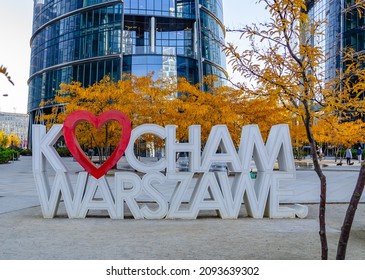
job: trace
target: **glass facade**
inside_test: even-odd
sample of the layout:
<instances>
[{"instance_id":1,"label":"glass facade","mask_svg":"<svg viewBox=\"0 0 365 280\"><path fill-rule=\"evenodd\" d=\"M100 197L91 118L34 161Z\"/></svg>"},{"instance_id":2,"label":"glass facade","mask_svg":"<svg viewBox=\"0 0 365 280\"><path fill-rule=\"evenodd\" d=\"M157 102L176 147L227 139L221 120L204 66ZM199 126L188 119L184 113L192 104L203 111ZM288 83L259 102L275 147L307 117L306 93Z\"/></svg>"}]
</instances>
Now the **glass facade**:
<instances>
[{"instance_id":1,"label":"glass facade","mask_svg":"<svg viewBox=\"0 0 365 280\"><path fill-rule=\"evenodd\" d=\"M216 75L220 77L228 77L225 68L225 56L221 49L220 42L224 41L225 33L222 17L223 13L221 0L207 0L203 1L191 0L124 0L123 58L123 73L130 73L138 76L149 74L156 78L169 77L184 77L192 83L201 82L203 75Z\"/></svg>"},{"instance_id":2,"label":"glass facade","mask_svg":"<svg viewBox=\"0 0 365 280\"><path fill-rule=\"evenodd\" d=\"M34 0L33 33L31 39L31 58L28 109L32 121L42 102L52 99L59 87L59 83L69 83L73 81L79 81L85 86L91 85L109 74L113 80L121 79L123 74L152 75L154 79L183 77L192 83L201 82L204 75L214 75L225 78L227 74L225 70L225 57L219 43L224 42L225 30L223 23L222 0Z\"/></svg>"},{"instance_id":3,"label":"glass facade","mask_svg":"<svg viewBox=\"0 0 365 280\"><path fill-rule=\"evenodd\" d=\"M365 30L364 9L360 9L359 6L360 3L357 4L355 0L344 0L343 7L343 24L342 28L343 32L343 47L353 49L357 53L363 54L365 51ZM356 116L350 115L348 120L352 120L361 119L365 122L365 116ZM364 90L361 95L361 98L364 99L365 95ZM346 63L343 63L343 69L346 69L347 65ZM356 78L354 77L352 81L356 83ZM365 3L365 0L361 1L361 5ZM362 63L362 67L364 67L364 63ZM354 93L354 97L358 93Z\"/></svg>"},{"instance_id":4,"label":"glass facade","mask_svg":"<svg viewBox=\"0 0 365 280\"><path fill-rule=\"evenodd\" d=\"M355 4L356 4L354 0L345 0L344 7L348 8L344 14L343 37L344 42L344 46L347 47L353 48L356 52L360 52L365 50L365 23L364 14L361 15L357 12Z\"/></svg>"},{"instance_id":5,"label":"glass facade","mask_svg":"<svg viewBox=\"0 0 365 280\"><path fill-rule=\"evenodd\" d=\"M312 38L313 45L320 46L326 54L326 62L319 66L324 74L325 80L333 79L337 75L336 71L340 69L340 60L341 38L341 0L318 0L316 1L312 0L307 2L309 16L316 21L321 21L327 23L321 26L321 30L317 30L318 34L316 38Z\"/></svg>"},{"instance_id":6,"label":"glass facade","mask_svg":"<svg viewBox=\"0 0 365 280\"><path fill-rule=\"evenodd\" d=\"M133 74L137 76L152 75L155 79L162 78L174 78L183 77L193 83L198 83L200 74L198 66L197 44L195 37L198 31L196 25L196 6L195 0L126 0L124 3L124 26L122 46L123 50L123 73Z\"/></svg>"},{"instance_id":7,"label":"glass facade","mask_svg":"<svg viewBox=\"0 0 365 280\"><path fill-rule=\"evenodd\" d=\"M164 17L189 18L195 19L196 15L196 9L195 0L124 0L125 9L125 13L128 14L149 16Z\"/></svg>"},{"instance_id":8,"label":"glass facade","mask_svg":"<svg viewBox=\"0 0 365 280\"><path fill-rule=\"evenodd\" d=\"M361 11L358 4L365 3L365 0L361 1L351 0L311 0L307 2L311 17L315 18L320 15L327 21L324 30L324 41L320 44L323 46L326 53L325 72L325 78L328 80L335 78L347 67L345 63L342 62L342 51L347 48L351 48L358 53L363 53L365 50L365 22L364 15ZM347 115L349 121L359 118L352 115ZM364 121L365 119L361 117Z\"/></svg>"},{"instance_id":9,"label":"glass facade","mask_svg":"<svg viewBox=\"0 0 365 280\"><path fill-rule=\"evenodd\" d=\"M225 28L223 24L223 11L222 0L199 0L200 8L200 15L201 37L201 53L203 61L202 65L205 75L215 75L219 77L228 77L225 69L225 65L226 61L225 54L221 50L221 43L224 42L225 34Z\"/></svg>"},{"instance_id":10,"label":"glass facade","mask_svg":"<svg viewBox=\"0 0 365 280\"><path fill-rule=\"evenodd\" d=\"M31 40L31 59L29 85L28 111L32 113L39 108L40 102L52 99L60 83L69 83L73 81L79 81L86 86L94 83L109 74L113 79L119 79L121 75L121 57L122 19L122 1L100 0L87 1L73 0L69 1L61 0L34 0L34 9L33 34Z\"/></svg>"},{"instance_id":11,"label":"glass facade","mask_svg":"<svg viewBox=\"0 0 365 280\"><path fill-rule=\"evenodd\" d=\"M340 52L342 47L341 38L342 34L341 27L341 0L330 0L329 3L327 12L328 16L328 22L333 23L330 25L328 25L326 32L326 46L327 54L328 58L326 62L326 79L330 80L337 76L337 72L341 67L341 57Z\"/></svg>"},{"instance_id":12,"label":"glass facade","mask_svg":"<svg viewBox=\"0 0 365 280\"><path fill-rule=\"evenodd\" d=\"M342 67L341 58L341 51L345 48L351 48L358 52L363 52L365 49L365 20L364 15L359 13L357 9L358 5L355 0L309 0L307 3L311 17L316 18L321 17L325 19L327 23L324 29L322 42L314 42L321 44L326 52L325 76L327 80L336 77L337 71L341 71Z\"/></svg>"}]
</instances>

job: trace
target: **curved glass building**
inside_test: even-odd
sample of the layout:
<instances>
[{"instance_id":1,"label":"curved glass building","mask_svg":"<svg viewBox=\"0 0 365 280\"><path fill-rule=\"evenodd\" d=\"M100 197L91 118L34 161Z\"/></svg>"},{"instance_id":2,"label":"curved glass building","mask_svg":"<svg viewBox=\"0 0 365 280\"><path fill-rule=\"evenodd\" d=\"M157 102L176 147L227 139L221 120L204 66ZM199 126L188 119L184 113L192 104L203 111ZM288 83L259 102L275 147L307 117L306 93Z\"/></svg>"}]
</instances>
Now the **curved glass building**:
<instances>
[{"instance_id":1,"label":"curved glass building","mask_svg":"<svg viewBox=\"0 0 365 280\"><path fill-rule=\"evenodd\" d=\"M155 79L167 77L171 78L184 77L192 83L201 82L204 75L215 75L219 77L226 77L225 58L220 46L225 36L225 29L223 23L222 0L34 0L33 32L31 39L31 58L28 108L31 124L39 112L48 108L40 108L40 103L53 98L60 84L78 80L86 87L108 75L115 80L121 79L123 73L140 76L151 74Z\"/></svg>"},{"instance_id":2,"label":"curved glass building","mask_svg":"<svg viewBox=\"0 0 365 280\"><path fill-rule=\"evenodd\" d=\"M46 101L53 98L60 83L68 83L72 81L79 81L86 86L98 81L107 74L114 78L119 78L121 74L121 64L122 48L121 44L123 20L123 8L122 1L100 0L34 0L33 33L31 39L31 56L29 88L28 110L32 119L41 102Z\"/></svg>"}]
</instances>

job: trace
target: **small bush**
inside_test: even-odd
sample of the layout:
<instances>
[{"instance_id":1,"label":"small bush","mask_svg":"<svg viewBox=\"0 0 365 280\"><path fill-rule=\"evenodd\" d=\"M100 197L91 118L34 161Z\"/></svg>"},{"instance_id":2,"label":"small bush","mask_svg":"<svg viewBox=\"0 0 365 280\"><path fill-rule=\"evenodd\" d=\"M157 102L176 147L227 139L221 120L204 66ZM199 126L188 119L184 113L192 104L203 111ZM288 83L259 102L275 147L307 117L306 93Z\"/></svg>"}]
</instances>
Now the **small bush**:
<instances>
[{"instance_id":1,"label":"small bush","mask_svg":"<svg viewBox=\"0 0 365 280\"><path fill-rule=\"evenodd\" d=\"M20 155L25 156L31 156L32 154L32 150L30 149L24 149L20 150Z\"/></svg>"},{"instance_id":2,"label":"small bush","mask_svg":"<svg viewBox=\"0 0 365 280\"><path fill-rule=\"evenodd\" d=\"M0 148L0 164L3 164L9 162L13 157L13 151L9 149L4 148Z\"/></svg>"},{"instance_id":3,"label":"small bush","mask_svg":"<svg viewBox=\"0 0 365 280\"><path fill-rule=\"evenodd\" d=\"M71 154L67 147L62 147L64 148L56 148L57 153L61 156L59 157L70 157L71 155Z\"/></svg>"},{"instance_id":4,"label":"small bush","mask_svg":"<svg viewBox=\"0 0 365 280\"><path fill-rule=\"evenodd\" d=\"M298 153L298 149L293 149L293 154L295 158L304 158L308 155L306 151L302 149L301 150L300 148Z\"/></svg>"}]
</instances>

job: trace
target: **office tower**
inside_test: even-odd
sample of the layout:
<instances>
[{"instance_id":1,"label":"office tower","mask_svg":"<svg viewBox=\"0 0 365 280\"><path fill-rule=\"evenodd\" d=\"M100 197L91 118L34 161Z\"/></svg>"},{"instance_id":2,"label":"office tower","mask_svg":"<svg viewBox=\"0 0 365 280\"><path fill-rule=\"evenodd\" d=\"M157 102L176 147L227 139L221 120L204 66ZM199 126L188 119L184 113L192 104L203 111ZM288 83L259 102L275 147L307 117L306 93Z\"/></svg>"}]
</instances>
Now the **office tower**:
<instances>
[{"instance_id":1,"label":"office tower","mask_svg":"<svg viewBox=\"0 0 365 280\"><path fill-rule=\"evenodd\" d=\"M343 7L343 28L342 26L343 34L343 43L344 47L348 47L353 48L357 52L363 52L365 49L365 21L364 14L360 14L358 10L356 5L355 0L344 0Z\"/></svg>"},{"instance_id":2,"label":"office tower","mask_svg":"<svg viewBox=\"0 0 365 280\"><path fill-rule=\"evenodd\" d=\"M312 39L313 45L321 46L322 50L325 52L326 60L324 64L320 66L320 67L323 72L325 81L335 78L341 67L341 59L340 52L342 48L342 32L341 30L342 26L341 15L343 0L309 0L307 3L308 13L311 19L315 21L323 21L324 23L318 31L317 29L317 36Z\"/></svg>"},{"instance_id":3,"label":"office tower","mask_svg":"<svg viewBox=\"0 0 365 280\"><path fill-rule=\"evenodd\" d=\"M343 66L341 62L341 52L346 48L352 48L358 53L362 53L365 49L365 15L360 13L359 6L355 0L308 0L307 4L310 17L316 20L323 19L326 21L322 31L321 40L314 41L313 43L321 45L326 54L325 73L326 81L336 77L341 70ZM364 3L365 1L360 2Z\"/></svg>"},{"instance_id":4,"label":"office tower","mask_svg":"<svg viewBox=\"0 0 365 280\"><path fill-rule=\"evenodd\" d=\"M34 122L36 116L50 110L48 106L40 107L40 102L52 99L56 93L60 83L69 83L73 81L79 81L85 86L91 85L108 75L114 80L121 79L123 74L133 74L137 76L152 75L154 79L183 77L192 83L201 82L204 75L213 75L226 78L225 57L220 47L220 42L224 41L225 32L223 21L222 0L62 0L34 0L33 33L31 39L31 64L30 69L28 111L30 115L30 123Z\"/></svg>"}]
</instances>

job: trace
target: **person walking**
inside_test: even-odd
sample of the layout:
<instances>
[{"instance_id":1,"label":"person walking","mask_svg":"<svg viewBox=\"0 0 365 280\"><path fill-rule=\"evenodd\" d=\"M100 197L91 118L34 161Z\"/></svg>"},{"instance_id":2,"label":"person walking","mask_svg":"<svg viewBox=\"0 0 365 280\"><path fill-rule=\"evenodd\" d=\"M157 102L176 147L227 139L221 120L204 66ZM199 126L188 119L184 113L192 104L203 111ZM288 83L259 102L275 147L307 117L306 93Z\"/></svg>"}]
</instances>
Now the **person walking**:
<instances>
[{"instance_id":1,"label":"person walking","mask_svg":"<svg viewBox=\"0 0 365 280\"><path fill-rule=\"evenodd\" d=\"M351 161L352 155L351 148L348 148L346 152L346 155L347 165L351 165Z\"/></svg>"},{"instance_id":2,"label":"person walking","mask_svg":"<svg viewBox=\"0 0 365 280\"><path fill-rule=\"evenodd\" d=\"M359 146L357 150L357 152L358 162L361 163L362 159L362 148Z\"/></svg>"}]
</instances>

